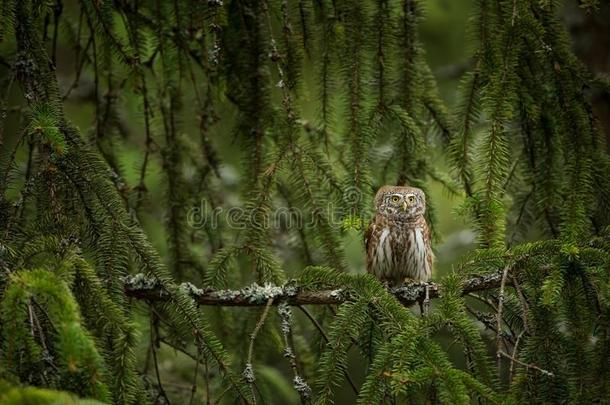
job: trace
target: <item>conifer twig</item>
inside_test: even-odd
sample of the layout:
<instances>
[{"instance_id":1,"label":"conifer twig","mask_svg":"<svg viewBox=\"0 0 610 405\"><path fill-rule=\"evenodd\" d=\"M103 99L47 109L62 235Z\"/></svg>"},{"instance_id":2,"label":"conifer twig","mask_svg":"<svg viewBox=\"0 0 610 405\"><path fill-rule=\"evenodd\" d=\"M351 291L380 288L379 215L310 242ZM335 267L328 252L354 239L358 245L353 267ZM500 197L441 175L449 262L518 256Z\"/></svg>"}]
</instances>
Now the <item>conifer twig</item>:
<instances>
[{"instance_id":1,"label":"conifer twig","mask_svg":"<svg viewBox=\"0 0 610 405\"><path fill-rule=\"evenodd\" d=\"M502 350L501 349L498 353L502 356L503 356L520 365L529 369L533 369L538 371L545 375L552 377L555 377L554 373L551 372L547 370L541 368L535 365L526 363L519 360L510 355Z\"/></svg>"},{"instance_id":2,"label":"conifer twig","mask_svg":"<svg viewBox=\"0 0 610 405\"><path fill-rule=\"evenodd\" d=\"M269 298L266 303L265 307L253 331L250 336L250 340L244 375L245 380L252 386L252 398L256 404L255 385L255 380L254 373L252 365L252 360L254 348L255 340L267 317L271 306L273 302L274 298Z\"/></svg>"},{"instance_id":3,"label":"conifer twig","mask_svg":"<svg viewBox=\"0 0 610 405\"><path fill-rule=\"evenodd\" d=\"M326 333L320 324L306 308L300 305L298 307L306 316L312 323L320 333L320 334L326 342L330 341Z\"/></svg>"},{"instance_id":4,"label":"conifer twig","mask_svg":"<svg viewBox=\"0 0 610 405\"><path fill-rule=\"evenodd\" d=\"M199 369L201 351L197 347L197 358L195 362L195 367L193 375L193 379L192 383L190 400L189 401L189 405L192 405L194 400L195 395L197 388L197 377Z\"/></svg>"},{"instance_id":5,"label":"conifer twig","mask_svg":"<svg viewBox=\"0 0 610 405\"><path fill-rule=\"evenodd\" d=\"M206 405L210 405L211 401L210 396L209 377L208 360L206 356L204 364L205 382L206 393L205 396L206 400L205 403Z\"/></svg>"},{"instance_id":6,"label":"conifer twig","mask_svg":"<svg viewBox=\"0 0 610 405\"><path fill-rule=\"evenodd\" d=\"M496 340L497 360L497 370L500 375L501 369L501 363L500 346L502 338L502 314L504 298L504 290L507 279L509 268L509 266L506 266L503 271L498 299L497 320Z\"/></svg>"},{"instance_id":7,"label":"conifer twig","mask_svg":"<svg viewBox=\"0 0 610 405\"><path fill-rule=\"evenodd\" d=\"M181 353L185 355L195 361L197 361L198 357L194 355L185 349L175 344L170 341L165 337L159 337L159 342L164 344L176 351ZM172 326L165 322L163 322L166 326L170 327Z\"/></svg>"},{"instance_id":8,"label":"conifer twig","mask_svg":"<svg viewBox=\"0 0 610 405\"><path fill-rule=\"evenodd\" d=\"M296 352L294 348L294 343L292 337L292 326L291 326L293 315L291 308L285 303L278 306L278 314L281 321L280 328L284 343L284 357L289 361L293 374L293 386L298 393L303 403L306 403L311 396L311 389L306 380L300 375L297 362Z\"/></svg>"},{"instance_id":9,"label":"conifer twig","mask_svg":"<svg viewBox=\"0 0 610 405\"><path fill-rule=\"evenodd\" d=\"M527 314L529 311L529 306L528 302L518 281L513 274L512 276L513 285L516 291L518 297L521 303L522 307L523 315L522 313L523 327L525 332L529 333L529 323Z\"/></svg>"},{"instance_id":10,"label":"conifer twig","mask_svg":"<svg viewBox=\"0 0 610 405\"><path fill-rule=\"evenodd\" d=\"M162 384L158 363L156 352L156 347L159 341L158 326L157 322L156 317L151 310L150 323L150 340L151 346L153 362L159 391L155 400L158 400L159 397L163 397L166 401L166 403L170 403Z\"/></svg>"},{"instance_id":11,"label":"conifer twig","mask_svg":"<svg viewBox=\"0 0 610 405\"><path fill-rule=\"evenodd\" d=\"M520 341L526 330L524 328L519 334L517 337L516 341L513 348L511 362L510 364L508 377L509 379L509 385L512 383L514 366L515 362L515 359L517 355L518 348Z\"/></svg>"}]
</instances>

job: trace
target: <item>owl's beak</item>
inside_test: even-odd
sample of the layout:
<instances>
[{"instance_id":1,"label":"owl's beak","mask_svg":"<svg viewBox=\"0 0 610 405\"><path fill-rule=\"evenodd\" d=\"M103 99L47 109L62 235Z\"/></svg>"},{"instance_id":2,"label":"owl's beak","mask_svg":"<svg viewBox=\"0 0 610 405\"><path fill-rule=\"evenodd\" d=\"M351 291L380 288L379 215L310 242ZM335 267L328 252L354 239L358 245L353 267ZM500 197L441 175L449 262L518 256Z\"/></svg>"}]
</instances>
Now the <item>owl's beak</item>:
<instances>
[{"instance_id":1,"label":"owl's beak","mask_svg":"<svg viewBox=\"0 0 610 405\"><path fill-rule=\"evenodd\" d=\"M403 203L403 211L405 211L406 212L408 208L408 205L406 201L404 202Z\"/></svg>"}]
</instances>

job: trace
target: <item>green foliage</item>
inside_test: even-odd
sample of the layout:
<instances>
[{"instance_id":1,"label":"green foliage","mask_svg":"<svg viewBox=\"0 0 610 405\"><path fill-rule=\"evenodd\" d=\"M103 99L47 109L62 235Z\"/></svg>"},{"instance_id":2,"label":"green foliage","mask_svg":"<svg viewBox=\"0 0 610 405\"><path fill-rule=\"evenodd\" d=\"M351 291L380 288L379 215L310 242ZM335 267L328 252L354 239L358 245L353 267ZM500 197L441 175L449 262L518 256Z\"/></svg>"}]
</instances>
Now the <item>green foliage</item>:
<instances>
[{"instance_id":1,"label":"green foliage","mask_svg":"<svg viewBox=\"0 0 610 405\"><path fill-rule=\"evenodd\" d=\"M0 4L0 41L4 39L14 26L14 2L11 0L3 0Z\"/></svg>"},{"instance_id":2,"label":"green foliage","mask_svg":"<svg viewBox=\"0 0 610 405\"><path fill-rule=\"evenodd\" d=\"M562 2L517 0L477 0L469 27L474 48L454 106L449 109L442 100L419 33L427 3L414 0L345 1L255 0L196 1L192 0L76 1L0 0L0 143L2 147L0 197L0 377L0 403L93 403L46 387L118 404L207 401L217 403L340 402L348 382L358 403L597 403L610 395L610 227L610 161L585 90L604 85L583 68L558 17ZM438 280L433 306L420 317L370 275L355 274L353 236L359 241L371 214L373 193L382 184L409 184L427 191L429 223L436 225L435 182L464 199L458 214L476 231L479 244L452 273ZM340 305L289 309L284 302L262 322L259 309L200 308L192 298L211 288L221 297L234 297L237 290L256 291L256 304L264 304L279 291L289 295L327 290L345 301ZM164 300L157 302L127 298L123 283L127 275L143 272ZM585 1L580 6L593 13L599 2ZM256 353L245 359L249 340ZM276 363L292 370L289 379ZM91 128L81 132L70 120ZM455 177L445 174L444 158Z\"/></svg>"},{"instance_id":3,"label":"green foliage","mask_svg":"<svg viewBox=\"0 0 610 405\"><path fill-rule=\"evenodd\" d=\"M474 324L466 317L461 300L461 286L457 280L447 280L443 287L446 294L440 307L425 318L417 318L408 311L377 282L369 277L343 275L319 268L312 268L305 271L300 283L308 288L327 288L342 286L342 294L348 294L353 300L340 307L329 333L329 343L320 360L317 402L322 403L332 402L333 390L346 370L347 353L350 346L362 341L360 336L367 325L367 317L371 317L376 328L383 332L384 338L377 347L372 347L373 361L359 395L359 403L380 403L389 395L399 395L408 398L426 393L432 386L438 389L439 397L448 403L463 403L471 391L495 404L501 402L491 385L493 380L482 340ZM475 377L453 368L440 347L429 339L439 328L440 323L449 325L461 339L463 343L475 356Z\"/></svg>"},{"instance_id":4,"label":"green foliage","mask_svg":"<svg viewBox=\"0 0 610 405\"><path fill-rule=\"evenodd\" d=\"M29 123L26 129L29 136L36 137L41 137L43 141L36 141L50 146L57 155L62 155L66 153L67 145L65 140L58 127L59 123L57 119L57 112L53 110L53 108L48 105L36 105L33 109Z\"/></svg>"},{"instance_id":5,"label":"green foliage","mask_svg":"<svg viewBox=\"0 0 610 405\"><path fill-rule=\"evenodd\" d=\"M14 273L9 279L0 308L3 318L8 320L3 326L3 344L2 357L8 371L17 375L22 379L43 383L47 377L45 370L50 367L57 367L60 371L50 386L72 390L80 395L104 400L108 399L108 388L104 382L106 370L101 357L91 337L80 325L80 316L76 302L66 285L58 276L46 270L32 270ZM54 335L46 337L41 326L42 322L51 324ZM30 330L28 319L35 319L31 323L38 326L38 331ZM42 314L38 314L34 306L40 306ZM30 360L23 363L22 356ZM37 335L41 342L36 342ZM40 316L46 317L39 321Z\"/></svg>"},{"instance_id":6,"label":"green foliage","mask_svg":"<svg viewBox=\"0 0 610 405\"><path fill-rule=\"evenodd\" d=\"M607 167L607 156L598 153L600 138L587 117L585 104L578 86L588 79L581 66L569 49L570 45L563 30L552 16L554 6L533 5L529 7L526 2L517 2L501 8L490 7L490 2L481 2L477 16L478 22L476 36L479 40L479 49L474 53L476 67L473 73L465 78L462 87L462 98L456 119L463 134L452 140L451 153L480 227L482 240L486 245L501 244L504 239L506 192L514 190L517 216L517 228L522 229L526 223L525 218L539 219L550 236L558 236L560 232L569 239L586 234L585 229L596 225L585 217L586 206L594 207L590 185L595 166ZM489 130L480 135L473 146L472 128L479 115L478 93L482 94L482 109L490 119ZM519 125L523 142L509 142L506 126L515 121ZM512 164L508 158L510 152L520 156ZM470 152L474 146L475 160L470 160ZM479 168L480 173L473 177L473 167ZM606 187L602 186L598 193L604 194ZM573 104L569 100L582 100ZM581 142L590 138L593 142ZM515 175L522 170L523 176Z\"/></svg>"},{"instance_id":7,"label":"green foliage","mask_svg":"<svg viewBox=\"0 0 610 405\"><path fill-rule=\"evenodd\" d=\"M32 404L43 405L100 405L104 403L91 399L81 399L66 392L30 387L21 388L15 387L4 380L0 380L0 399L3 404L12 405Z\"/></svg>"}]
</instances>

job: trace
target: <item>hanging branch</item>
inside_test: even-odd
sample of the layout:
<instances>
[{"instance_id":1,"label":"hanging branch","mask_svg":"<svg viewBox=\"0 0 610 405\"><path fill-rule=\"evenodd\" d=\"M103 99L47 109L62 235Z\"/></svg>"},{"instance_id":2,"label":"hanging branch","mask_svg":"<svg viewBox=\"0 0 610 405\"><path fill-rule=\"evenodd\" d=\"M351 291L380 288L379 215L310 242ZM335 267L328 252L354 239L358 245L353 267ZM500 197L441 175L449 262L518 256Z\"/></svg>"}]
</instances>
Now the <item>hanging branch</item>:
<instances>
[{"instance_id":1,"label":"hanging branch","mask_svg":"<svg viewBox=\"0 0 610 405\"><path fill-rule=\"evenodd\" d=\"M498 300L497 319L496 339L497 361L497 365L498 373L500 373L501 367L501 361L500 346L502 339L502 312L503 308L505 287L508 273L510 268L507 266L503 269Z\"/></svg>"},{"instance_id":2,"label":"hanging branch","mask_svg":"<svg viewBox=\"0 0 610 405\"><path fill-rule=\"evenodd\" d=\"M269 298L274 298L273 305L277 305L283 302L293 306L306 305L328 305L339 304L351 300L349 291L342 289L307 291L301 291L293 285L275 286L269 285L261 286L256 284L237 290L201 290L188 283L183 283L182 287L187 289L190 295L199 305L222 306L265 306ZM147 301L165 301L170 298L157 284L154 279L146 278L142 273L125 278L125 291L128 296ZM428 283L414 283L392 288L390 292L405 306L410 306L426 299L426 286L429 286L429 298L439 298L442 293L441 285L433 282ZM462 296L470 293L498 288L502 285L503 271L499 271L491 274L477 276L463 281ZM513 278L505 279L505 285L513 285Z\"/></svg>"},{"instance_id":3,"label":"hanging branch","mask_svg":"<svg viewBox=\"0 0 610 405\"><path fill-rule=\"evenodd\" d=\"M257 336L265 322L274 299L272 297L267 300L264 309L253 331L250 336L250 340L245 368L243 372L243 376L246 381L251 385L253 402L256 403L255 381L256 381L253 368L252 362L254 351L254 347Z\"/></svg>"},{"instance_id":4,"label":"hanging branch","mask_svg":"<svg viewBox=\"0 0 610 405\"><path fill-rule=\"evenodd\" d=\"M296 356L293 346L291 343L291 326L293 315L292 311L286 303L283 303L278 306L278 311L281 321L281 330L284 343L284 357L288 359L293 373L293 385L295 389L299 394L303 403L306 403L307 399L311 396L311 389L307 382L299 373Z\"/></svg>"}]
</instances>

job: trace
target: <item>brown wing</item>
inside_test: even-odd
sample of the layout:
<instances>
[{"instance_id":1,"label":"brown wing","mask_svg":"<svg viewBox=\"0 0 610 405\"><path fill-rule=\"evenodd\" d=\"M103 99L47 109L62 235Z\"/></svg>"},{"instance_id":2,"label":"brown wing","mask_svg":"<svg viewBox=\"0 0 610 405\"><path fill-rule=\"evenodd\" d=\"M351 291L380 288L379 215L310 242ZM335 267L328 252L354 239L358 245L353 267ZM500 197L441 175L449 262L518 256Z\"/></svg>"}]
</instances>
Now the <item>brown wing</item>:
<instances>
[{"instance_id":1,"label":"brown wing","mask_svg":"<svg viewBox=\"0 0 610 405\"><path fill-rule=\"evenodd\" d=\"M372 272L371 265L372 267L372 261L374 252L378 243L378 239L379 235L378 236L376 221L376 216L370 223L365 233L365 245L367 265L367 271Z\"/></svg>"},{"instance_id":2,"label":"brown wing","mask_svg":"<svg viewBox=\"0 0 610 405\"><path fill-rule=\"evenodd\" d=\"M424 241L426 246L427 252L427 260L429 264L430 272L432 269L432 267L435 259L434 254L432 250L431 243L431 239L430 230L428 225L426 221L424 221L424 227L423 225L424 235Z\"/></svg>"}]
</instances>

